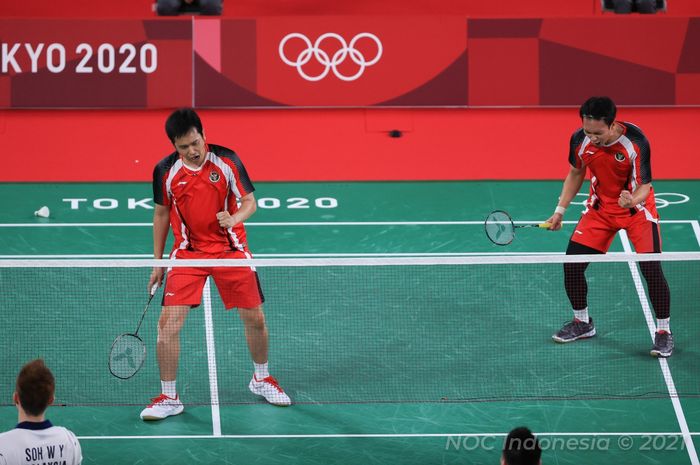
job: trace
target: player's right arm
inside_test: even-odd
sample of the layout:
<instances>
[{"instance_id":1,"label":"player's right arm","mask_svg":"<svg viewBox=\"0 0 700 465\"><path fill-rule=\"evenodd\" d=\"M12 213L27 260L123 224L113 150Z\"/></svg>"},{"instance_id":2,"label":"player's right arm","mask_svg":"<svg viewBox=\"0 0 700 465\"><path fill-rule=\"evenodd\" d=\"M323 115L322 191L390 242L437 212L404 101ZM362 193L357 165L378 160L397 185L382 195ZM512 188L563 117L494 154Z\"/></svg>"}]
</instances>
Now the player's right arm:
<instances>
[{"instance_id":1,"label":"player's right arm","mask_svg":"<svg viewBox=\"0 0 700 465\"><path fill-rule=\"evenodd\" d=\"M153 251L155 260L162 258L170 225L170 203L165 183L168 171L176 158L176 154L172 154L157 164L153 172L153 198L155 206L153 220ZM154 267L150 276L147 289L151 292L154 284L158 284L159 288L162 284L165 268L161 267Z\"/></svg>"},{"instance_id":2,"label":"player's right arm","mask_svg":"<svg viewBox=\"0 0 700 465\"><path fill-rule=\"evenodd\" d=\"M568 174L564 182L557 206L557 209L561 209L566 210L579 191L585 179L586 171L586 167L578 168L572 165ZM563 212L559 212L555 211L551 217L546 222L551 223L550 230L559 230L562 226Z\"/></svg>"},{"instance_id":3,"label":"player's right arm","mask_svg":"<svg viewBox=\"0 0 700 465\"><path fill-rule=\"evenodd\" d=\"M563 215L571 202L580 190L586 175L586 168L578 151L585 139L585 135L582 128L574 132L571 137L569 143L569 157L570 170L564 182L562 190L555 211L546 222L551 224L549 229L555 231L561 229L562 225Z\"/></svg>"},{"instance_id":4,"label":"player's right arm","mask_svg":"<svg viewBox=\"0 0 700 465\"><path fill-rule=\"evenodd\" d=\"M170 207L157 204L155 206L153 220L153 233L154 255L154 259L161 259L164 251L170 224L169 219ZM155 283L161 286L165 270L163 267L154 267L148 285L149 291Z\"/></svg>"}]
</instances>

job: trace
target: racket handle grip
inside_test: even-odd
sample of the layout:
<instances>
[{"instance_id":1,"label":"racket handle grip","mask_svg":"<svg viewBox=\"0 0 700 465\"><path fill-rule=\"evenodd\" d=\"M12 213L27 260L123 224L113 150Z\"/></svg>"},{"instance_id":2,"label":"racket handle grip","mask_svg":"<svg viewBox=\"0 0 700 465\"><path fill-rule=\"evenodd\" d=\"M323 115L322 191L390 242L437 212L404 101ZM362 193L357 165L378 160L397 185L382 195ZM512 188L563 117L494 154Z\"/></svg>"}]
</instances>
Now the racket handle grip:
<instances>
[{"instance_id":1,"label":"racket handle grip","mask_svg":"<svg viewBox=\"0 0 700 465\"><path fill-rule=\"evenodd\" d=\"M156 292L159 286L158 283L155 283L152 287L150 291L150 295L152 296L155 295Z\"/></svg>"},{"instance_id":2,"label":"racket handle grip","mask_svg":"<svg viewBox=\"0 0 700 465\"><path fill-rule=\"evenodd\" d=\"M551 227L551 223L547 222L546 222L539 224L538 227L544 229L549 229Z\"/></svg>"}]
</instances>

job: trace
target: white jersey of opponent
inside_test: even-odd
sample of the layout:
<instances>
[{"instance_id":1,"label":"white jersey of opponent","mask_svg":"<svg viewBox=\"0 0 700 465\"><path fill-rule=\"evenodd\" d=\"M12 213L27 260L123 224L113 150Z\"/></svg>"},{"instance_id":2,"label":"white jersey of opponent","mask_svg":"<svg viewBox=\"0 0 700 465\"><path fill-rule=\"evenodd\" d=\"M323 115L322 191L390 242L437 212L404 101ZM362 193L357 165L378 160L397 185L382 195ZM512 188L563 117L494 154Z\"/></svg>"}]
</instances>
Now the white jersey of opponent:
<instances>
[{"instance_id":1,"label":"white jersey of opponent","mask_svg":"<svg viewBox=\"0 0 700 465\"><path fill-rule=\"evenodd\" d=\"M66 428L52 425L50 421L46 420L42 422L20 422L15 429L0 434L0 465L79 465L82 461L82 454L80 445L75 435Z\"/></svg>"}]
</instances>

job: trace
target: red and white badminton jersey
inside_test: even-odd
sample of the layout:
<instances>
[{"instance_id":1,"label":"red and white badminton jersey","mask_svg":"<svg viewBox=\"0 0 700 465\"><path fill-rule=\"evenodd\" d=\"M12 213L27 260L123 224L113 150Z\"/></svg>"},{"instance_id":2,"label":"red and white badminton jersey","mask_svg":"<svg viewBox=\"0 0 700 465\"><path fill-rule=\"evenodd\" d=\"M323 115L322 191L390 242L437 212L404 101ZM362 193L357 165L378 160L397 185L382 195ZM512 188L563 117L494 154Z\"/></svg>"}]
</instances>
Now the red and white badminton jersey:
<instances>
[{"instance_id":1,"label":"red and white badminton jersey","mask_svg":"<svg viewBox=\"0 0 700 465\"><path fill-rule=\"evenodd\" d=\"M586 207L595 209L612 216L630 216L638 211L644 212L647 219L653 221L658 220L653 188L644 202L626 210L618 205L619 196L622 190L634 191L639 185L650 183L652 179L650 159L650 144L640 128L628 122L617 122L623 129L623 133L616 141L606 146L594 146L581 128L571 136L569 159L570 164L577 168L589 167L591 174L591 181L589 197L586 202Z\"/></svg>"},{"instance_id":2,"label":"red and white badminton jersey","mask_svg":"<svg viewBox=\"0 0 700 465\"><path fill-rule=\"evenodd\" d=\"M233 215L238 209L237 200L255 190L241 161L233 150L208 143L206 159L198 171L192 170L184 165L176 151L157 163L153 173L153 194L155 203L170 207L170 222L175 239L171 258L176 258L178 250L190 250L208 253L217 253L234 250L247 251L246 232L242 223L227 229L221 228L215 214L221 211L227 211Z\"/></svg>"}]
</instances>

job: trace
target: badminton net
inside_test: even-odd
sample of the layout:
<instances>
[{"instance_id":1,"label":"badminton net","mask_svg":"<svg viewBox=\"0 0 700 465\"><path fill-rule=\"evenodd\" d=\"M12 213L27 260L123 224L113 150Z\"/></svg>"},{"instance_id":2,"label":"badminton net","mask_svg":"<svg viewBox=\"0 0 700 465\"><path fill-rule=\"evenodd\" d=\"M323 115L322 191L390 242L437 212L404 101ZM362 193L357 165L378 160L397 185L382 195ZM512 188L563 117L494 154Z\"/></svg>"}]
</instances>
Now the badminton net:
<instances>
[{"instance_id":1,"label":"badminton net","mask_svg":"<svg viewBox=\"0 0 700 465\"><path fill-rule=\"evenodd\" d=\"M266 298L264 309L269 332L269 369L295 403L447 402L506 400L605 398L641 398L700 395L697 367L700 288L700 253L671 253L658 255L610 254L602 256L569 256L559 255L420 258L233 260L192 262L159 260L0 260L0 292L3 317L0 403L11 404L16 373L25 362L42 356L57 378L56 403L71 405L142 405L160 389L156 352L157 327L163 288L159 290L139 332L148 349L143 369L129 380L112 378L106 364L111 343L118 334L133 331L147 298L147 281L153 266L255 266ZM235 310L225 311L213 282L207 282L202 305L190 312L181 333L178 391L185 404L233 404L262 402L247 389L253 368L241 320ZM671 290L671 325L677 352L668 360L667 369L650 355L655 320L638 261L660 259ZM598 334L592 339L557 345L550 337L573 316L564 290L562 264L568 261L592 261L588 269L588 303Z\"/></svg>"}]
</instances>

